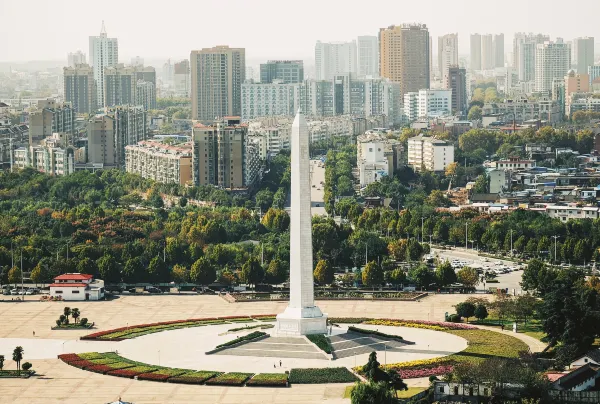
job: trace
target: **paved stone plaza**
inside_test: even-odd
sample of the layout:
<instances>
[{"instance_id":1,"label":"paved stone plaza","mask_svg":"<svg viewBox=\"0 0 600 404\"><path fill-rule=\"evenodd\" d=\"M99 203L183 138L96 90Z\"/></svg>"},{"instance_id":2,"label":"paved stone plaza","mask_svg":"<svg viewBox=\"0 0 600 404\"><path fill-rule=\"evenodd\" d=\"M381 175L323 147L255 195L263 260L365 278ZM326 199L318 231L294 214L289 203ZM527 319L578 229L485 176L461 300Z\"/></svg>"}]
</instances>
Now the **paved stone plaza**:
<instances>
[{"instance_id":1,"label":"paved stone plaza","mask_svg":"<svg viewBox=\"0 0 600 404\"><path fill-rule=\"evenodd\" d=\"M112 301L67 303L61 302L0 302L0 312L4 321L0 330L0 349L8 360L16 343L25 347L25 361L30 360L40 376L29 380L5 379L0 384L1 403L105 403L120 397L138 403L288 403L313 403L317 402L346 403L350 401L341 399L345 385L296 385L288 389L191 386L139 381L100 375L70 367L55 358L57 352L72 352L73 348L94 351L110 350L112 343L90 342L90 349L77 339L90 332L77 330L54 331L50 329L65 306L78 307L82 314L97 325L97 331L131 325L171 320L220 316L270 314L282 312L287 302L228 303L217 296L164 295L160 296L123 296ZM445 312L451 312L453 305L465 299L466 295L438 295L429 297L419 302L345 301L317 301L318 306L331 317L362 317L443 320ZM172 359L169 349L179 352L194 351L199 343L193 339L188 339L183 343L162 342L160 362ZM159 350L145 353L139 360L159 364ZM128 341L133 346L144 338L162 338L179 330L151 335ZM273 371L273 358L262 358L266 371ZM355 365L352 357L333 362L337 366L347 359L349 367ZM356 363L366 362L367 354L357 356ZM7 360L4 368L14 367L14 362ZM403 330L401 335L409 341L411 337ZM53 359L31 359L35 356ZM201 330L209 327L179 331ZM214 354L214 358L226 358ZM31 337L34 330L37 337ZM284 363L287 368L292 364ZM388 361L392 361L388 353Z\"/></svg>"}]
</instances>

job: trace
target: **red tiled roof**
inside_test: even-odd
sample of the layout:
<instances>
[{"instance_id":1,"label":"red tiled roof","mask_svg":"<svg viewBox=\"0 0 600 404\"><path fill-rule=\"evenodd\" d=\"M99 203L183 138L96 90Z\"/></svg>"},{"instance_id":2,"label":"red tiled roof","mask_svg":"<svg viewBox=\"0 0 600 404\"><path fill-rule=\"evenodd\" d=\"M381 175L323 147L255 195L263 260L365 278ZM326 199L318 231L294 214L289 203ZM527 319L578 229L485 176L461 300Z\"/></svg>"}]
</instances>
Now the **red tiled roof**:
<instances>
[{"instance_id":1,"label":"red tiled roof","mask_svg":"<svg viewBox=\"0 0 600 404\"><path fill-rule=\"evenodd\" d=\"M49 285L50 288L54 287L58 288L67 287L84 287L88 286L87 284L83 283L56 283Z\"/></svg>"},{"instance_id":2,"label":"red tiled roof","mask_svg":"<svg viewBox=\"0 0 600 404\"><path fill-rule=\"evenodd\" d=\"M92 275L75 273L77 274L66 274L60 275L54 278L55 281L62 280L71 280L75 281L88 280L94 277Z\"/></svg>"}]
</instances>

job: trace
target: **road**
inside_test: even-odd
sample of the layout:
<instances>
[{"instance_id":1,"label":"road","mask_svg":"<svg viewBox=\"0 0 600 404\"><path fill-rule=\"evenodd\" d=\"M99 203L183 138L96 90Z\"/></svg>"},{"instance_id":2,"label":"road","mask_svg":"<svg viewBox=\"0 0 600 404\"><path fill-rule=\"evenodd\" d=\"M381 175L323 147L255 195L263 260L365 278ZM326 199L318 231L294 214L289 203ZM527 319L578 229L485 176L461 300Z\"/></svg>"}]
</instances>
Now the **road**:
<instances>
[{"instance_id":1,"label":"road","mask_svg":"<svg viewBox=\"0 0 600 404\"><path fill-rule=\"evenodd\" d=\"M507 266L515 266L516 264L511 261L492 258L480 257L476 251L472 250L466 250L463 248L458 248L450 250L442 250L434 248L432 250L433 254L444 260L453 261L451 260L457 259L465 261L469 264L474 264L494 266L497 262ZM505 274L501 274L497 276L498 283L486 283L485 288L487 289L491 287L502 288L508 288L510 293L520 294L522 291L520 284L523 271L515 271ZM481 283L477 288L481 289L484 287ZM489 261L482 261L486 259Z\"/></svg>"},{"instance_id":2,"label":"road","mask_svg":"<svg viewBox=\"0 0 600 404\"><path fill-rule=\"evenodd\" d=\"M319 167L320 160L312 160L310 165L311 169L311 211L312 215L327 216L324 206L324 186L320 183L325 181L325 167Z\"/></svg>"}]
</instances>

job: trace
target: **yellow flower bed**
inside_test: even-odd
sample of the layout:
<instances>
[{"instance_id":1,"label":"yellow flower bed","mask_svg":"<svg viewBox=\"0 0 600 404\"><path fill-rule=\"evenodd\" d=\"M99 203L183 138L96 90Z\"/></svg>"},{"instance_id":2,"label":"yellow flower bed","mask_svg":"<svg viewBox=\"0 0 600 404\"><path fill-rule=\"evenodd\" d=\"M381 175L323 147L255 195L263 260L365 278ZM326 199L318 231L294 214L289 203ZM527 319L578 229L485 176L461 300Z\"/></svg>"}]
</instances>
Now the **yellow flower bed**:
<instances>
[{"instance_id":1,"label":"yellow flower bed","mask_svg":"<svg viewBox=\"0 0 600 404\"><path fill-rule=\"evenodd\" d=\"M443 327L433 325L421 324L417 323L400 321L380 320L372 320L362 323L364 324L385 326L404 327L427 329L438 331L445 331L448 329Z\"/></svg>"},{"instance_id":2,"label":"yellow flower bed","mask_svg":"<svg viewBox=\"0 0 600 404\"><path fill-rule=\"evenodd\" d=\"M418 360L396 363L385 365L381 365L381 369L386 370L393 370L416 368L423 368L436 367L441 365L445 365L451 363L455 363L456 361L447 357L443 357L441 358L437 358ZM358 366L353 369L359 373L362 373L363 366Z\"/></svg>"}]
</instances>

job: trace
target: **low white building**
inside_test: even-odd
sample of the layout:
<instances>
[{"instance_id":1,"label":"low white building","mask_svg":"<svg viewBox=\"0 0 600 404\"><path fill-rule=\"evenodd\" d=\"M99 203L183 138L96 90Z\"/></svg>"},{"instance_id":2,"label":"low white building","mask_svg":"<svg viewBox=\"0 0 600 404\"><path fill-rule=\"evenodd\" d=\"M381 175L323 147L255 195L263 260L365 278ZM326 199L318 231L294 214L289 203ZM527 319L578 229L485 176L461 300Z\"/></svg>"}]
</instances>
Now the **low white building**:
<instances>
[{"instance_id":1,"label":"low white building","mask_svg":"<svg viewBox=\"0 0 600 404\"><path fill-rule=\"evenodd\" d=\"M430 137L426 137L421 135L408 139L408 165L413 167L415 171L427 170L437 172L445 171L448 166L454 161L454 146L445 141Z\"/></svg>"},{"instance_id":2,"label":"low white building","mask_svg":"<svg viewBox=\"0 0 600 404\"><path fill-rule=\"evenodd\" d=\"M393 139L388 139L385 134L377 132L369 132L357 137L357 165L359 169L359 177L361 187L365 187L370 184L381 179L382 177L392 175L394 170L398 169L402 162L403 147L401 143Z\"/></svg>"},{"instance_id":3,"label":"low white building","mask_svg":"<svg viewBox=\"0 0 600 404\"><path fill-rule=\"evenodd\" d=\"M77 273L67 273L54 278L54 283L49 285L51 297L60 297L66 301L76 301L99 300L103 299L105 294L104 283L102 280L94 280L92 275Z\"/></svg>"},{"instance_id":4,"label":"low white building","mask_svg":"<svg viewBox=\"0 0 600 404\"><path fill-rule=\"evenodd\" d=\"M427 117L445 115L451 115L452 95L452 89L443 90L423 89L419 91L418 100L418 117Z\"/></svg>"},{"instance_id":5,"label":"low white building","mask_svg":"<svg viewBox=\"0 0 600 404\"><path fill-rule=\"evenodd\" d=\"M242 84L242 121L245 122L259 117L272 116L292 116L296 113L295 109L298 104L298 97L300 84L287 84L277 80L272 83L246 83Z\"/></svg>"},{"instance_id":6,"label":"low white building","mask_svg":"<svg viewBox=\"0 0 600 404\"><path fill-rule=\"evenodd\" d=\"M254 128L250 125L249 132L249 139L255 142L257 145L259 152L260 159L265 160L269 154L277 154L281 151L290 149L290 127L278 127Z\"/></svg>"}]
</instances>

